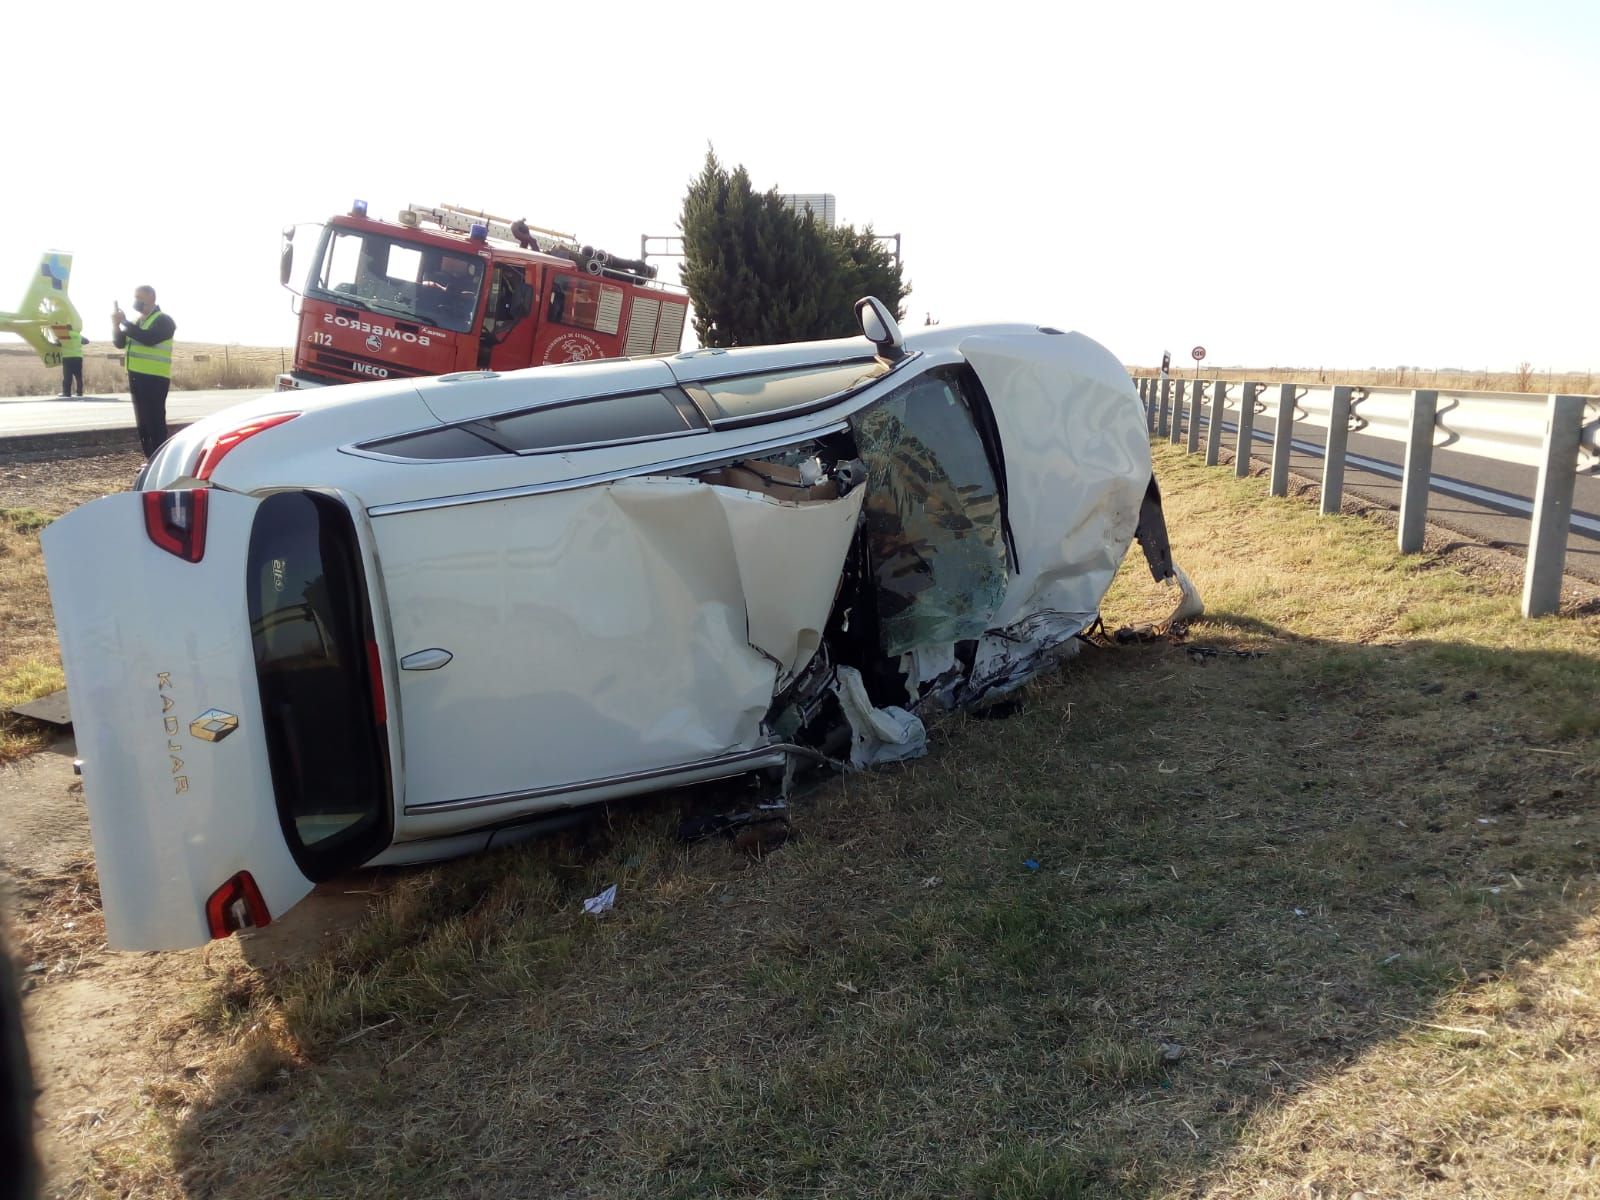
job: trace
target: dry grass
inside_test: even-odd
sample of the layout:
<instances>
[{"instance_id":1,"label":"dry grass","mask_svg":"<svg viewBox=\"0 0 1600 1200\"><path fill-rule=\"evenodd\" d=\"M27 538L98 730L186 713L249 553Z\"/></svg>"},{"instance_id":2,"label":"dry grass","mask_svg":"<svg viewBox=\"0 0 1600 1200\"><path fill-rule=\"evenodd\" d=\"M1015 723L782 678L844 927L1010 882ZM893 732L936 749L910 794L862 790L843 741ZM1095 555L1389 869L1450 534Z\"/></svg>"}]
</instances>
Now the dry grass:
<instances>
[{"instance_id":1,"label":"dry grass","mask_svg":"<svg viewBox=\"0 0 1600 1200\"><path fill-rule=\"evenodd\" d=\"M13 717L9 711L13 706L46 695L64 686L38 533L49 522L49 516L31 508L0 508L0 630L5 631L0 640L0 765L38 749L48 742L48 733L37 723Z\"/></svg>"},{"instance_id":2,"label":"dry grass","mask_svg":"<svg viewBox=\"0 0 1600 1200\"><path fill-rule=\"evenodd\" d=\"M796 840L756 861L721 843L682 846L673 837L681 799L617 810L588 832L399 877L365 925L308 966L243 971L199 1011L223 1047L201 1077L152 1086L153 1128L103 1151L80 1195L425 1195L1145 1197L1592 1195L1600 1128L1596 901L1600 843L1600 729L1600 617L1518 621L1515 582L1463 576L1447 559L1395 556L1387 531L1354 517L1327 518L1157 448L1177 552L1212 608L1188 640L1097 648L1026 691L1024 711L1006 721L944 720L925 761L827 783L795 808ZM1105 608L1112 621L1154 614L1165 601L1136 561L1120 577ZM617 910L596 920L578 902L615 881Z\"/></svg>"},{"instance_id":3,"label":"dry grass","mask_svg":"<svg viewBox=\"0 0 1600 1200\"><path fill-rule=\"evenodd\" d=\"M34 453L0 459L0 766L47 745L53 732L49 727L9 714L12 707L64 687L43 559L37 535L50 521L80 504L129 485L143 459L134 450L108 453L86 453L50 461Z\"/></svg>"},{"instance_id":4,"label":"dry grass","mask_svg":"<svg viewBox=\"0 0 1600 1200\"><path fill-rule=\"evenodd\" d=\"M1596 394L1597 383L1594 371L1558 372L1537 369L1526 361L1508 371L1441 369L1404 366L1387 368L1347 369L1327 367L1215 368L1201 364L1200 378L1232 381L1292 382L1307 384L1346 384L1360 386L1404 387L1588 395ZM1193 378L1192 365L1179 365L1175 358L1171 373L1174 378ZM1158 367L1129 367L1132 374L1148 376L1158 374Z\"/></svg>"},{"instance_id":5,"label":"dry grass","mask_svg":"<svg viewBox=\"0 0 1600 1200\"><path fill-rule=\"evenodd\" d=\"M72 974L88 956L104 949L106 935L93 859L86 858L66 863L58 873L43 874L19 865L9 868L9 901L16 919L10 938L11 951L29 974L46 974L57 977Z\"/></svg>"},{"instance_id":6,"label":"dry grass","mask_svg":"<svg viewBox=\"0 0 1600 1200\"><path fill-rule=\"evenodd\" d=\"M273 387L276 375L292 366L292 350L276 347L251 347L179 341L175 341L172 385L175 390ZM61 368L44 366L26 346L0 346L0 396L55 396L60 392ZM84 365L85 393L90 395L126 392L127 374L108 338L94 340L86 350Z\"/></svg>"}]
</instances>

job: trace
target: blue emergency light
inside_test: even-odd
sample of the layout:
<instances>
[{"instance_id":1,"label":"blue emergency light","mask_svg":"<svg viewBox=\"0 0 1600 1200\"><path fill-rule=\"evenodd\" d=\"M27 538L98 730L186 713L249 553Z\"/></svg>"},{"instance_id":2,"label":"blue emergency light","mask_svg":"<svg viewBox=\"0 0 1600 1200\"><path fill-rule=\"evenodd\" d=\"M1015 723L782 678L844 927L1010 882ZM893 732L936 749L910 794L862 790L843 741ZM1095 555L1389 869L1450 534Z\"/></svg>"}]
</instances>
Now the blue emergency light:
<instances>
[{"instance_id":1,"label":"blue emergency light","mask_svg":"<svg viewBox=\"0 0 1600 1200\"><path fill-rule=\"evenodd\" d=\"M488 233L488 228L486 224L482 223L474 223L470 225L469 238L472 240L486 240Z\"/></svg>"},{"instance_id":2,"label":"blue emergency light","mask_svg":"<svg viewBox=\"0 0 1600 1200\"><path fill-rule=\"evenodd\" d=\"M367 202L362 199L357 199L352 202L351 215L359 217L367 217Z\"/></svg>"}]
</instances>

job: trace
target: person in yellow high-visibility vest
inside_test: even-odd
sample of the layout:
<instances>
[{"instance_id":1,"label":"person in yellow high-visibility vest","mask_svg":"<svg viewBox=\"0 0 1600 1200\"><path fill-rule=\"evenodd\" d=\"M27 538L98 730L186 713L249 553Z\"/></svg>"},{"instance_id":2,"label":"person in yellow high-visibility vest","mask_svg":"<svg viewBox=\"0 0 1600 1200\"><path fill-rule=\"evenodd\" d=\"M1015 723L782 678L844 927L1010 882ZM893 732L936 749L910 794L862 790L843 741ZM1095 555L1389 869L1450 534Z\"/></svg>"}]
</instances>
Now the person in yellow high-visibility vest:
<instances>
[{"instance_id":1,"label":"person in yellow high-visibility vest","mask_svg":"<svg viewBox=\"0 0 1600 1200\"><path fill-rule=\"evenodd\" d=\"M119 349L124 349L141 448L148 461L167 438L165 404L170 385L175 322L157 306L155 289L145 284L134 291L134 308L139 317L131 322L118 304L113 311L113 343Z\"/></svg>"},{"instance_id":2,"label":"person in yellow high-visibility vest","mask_svg":"<svg viewBox=\"0 0 1600 1200\"><path fill-rule=\"evenodd\" d=\"M59 325L51 327L60 348L62 375L61 396L70 398L74 393L74 381L76 385L76 395L81 398L84 392L83 375L83 346L89 342L81 336L81 330L69 325Z\"/></svg>"}]
</instances>

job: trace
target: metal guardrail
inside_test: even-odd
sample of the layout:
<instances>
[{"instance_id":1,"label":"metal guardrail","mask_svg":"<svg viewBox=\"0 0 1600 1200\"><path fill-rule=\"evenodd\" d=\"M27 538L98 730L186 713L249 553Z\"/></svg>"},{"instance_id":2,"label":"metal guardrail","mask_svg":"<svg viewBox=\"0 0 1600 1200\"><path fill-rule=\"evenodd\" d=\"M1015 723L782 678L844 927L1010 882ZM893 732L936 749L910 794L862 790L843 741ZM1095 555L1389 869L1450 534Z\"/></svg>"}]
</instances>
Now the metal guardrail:
<instances>
[{"instance_id":1,"label":"metal guardrail","mask_svg":"<svg viewBox=\"0 0 1600 1200\"><path fill-rule=\"evenodd\" d=\"M1422 549L1434 449L1448 449L1538 469L1522 603L1525 618L1557 611L1577 474L1600 474L1600 397L1341 385L1317 386L1141 376L1136 379L1150 434L1178 443L1186 425L1188 452L1198 453L1202 412L1207 417L1206 465L1218 463L1226 413L1237 420L1235 475L1249 475L1255 417L1275 404L1276 418L1269 483L1271 495L1286 495L1294 426L1301 424L1327 429L1320 508L1323 514L1339 512L1350 432L1405 444L1398 540L1401 553Z\"/></svg>"}]
</instances>

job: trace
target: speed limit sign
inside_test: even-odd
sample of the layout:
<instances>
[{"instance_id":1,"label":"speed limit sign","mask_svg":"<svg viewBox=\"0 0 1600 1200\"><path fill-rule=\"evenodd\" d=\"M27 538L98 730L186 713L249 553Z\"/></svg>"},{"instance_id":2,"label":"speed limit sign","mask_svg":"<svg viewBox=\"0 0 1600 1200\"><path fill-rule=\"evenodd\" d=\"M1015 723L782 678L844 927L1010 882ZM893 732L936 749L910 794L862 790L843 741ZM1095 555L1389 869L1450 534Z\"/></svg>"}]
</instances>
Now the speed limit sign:
<instances>
[{"instance_id":1,"label":"speed limit sign","mask_svg":"<svg viewBox=\"0 0 1600 1200\"><path fill-rule=\"evenodd\" d=\"M1196 345L1191 352L1191 356L1197 363L1205 359L1206 355L1206 350L1204 346Z\"/></svg>"}]
</instances>

